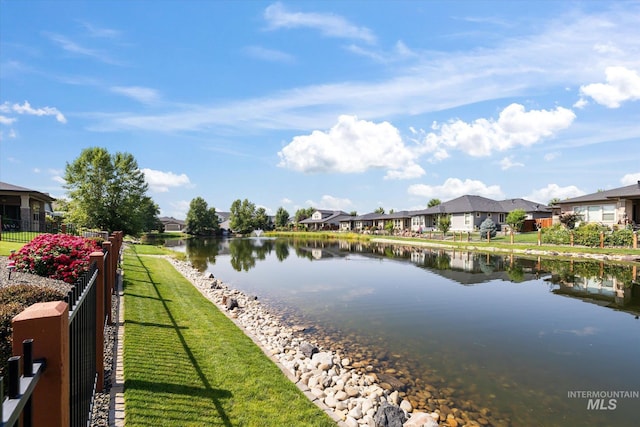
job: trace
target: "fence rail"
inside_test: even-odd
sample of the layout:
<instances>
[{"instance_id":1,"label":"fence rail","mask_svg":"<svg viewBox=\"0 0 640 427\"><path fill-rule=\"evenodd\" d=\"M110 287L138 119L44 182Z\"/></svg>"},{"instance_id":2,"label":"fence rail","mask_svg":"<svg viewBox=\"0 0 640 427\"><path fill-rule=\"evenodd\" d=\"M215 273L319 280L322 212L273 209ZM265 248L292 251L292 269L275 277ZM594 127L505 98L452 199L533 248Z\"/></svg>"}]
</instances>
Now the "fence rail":
<instances>
[{"instance_id":1,"label":"fence rail","mask_svg":"<svg viewBox=\"0 0 640 427\"><path fill-rule=\"evenodd\" d=\"M65 300L69 305L69 337L70 359L70 423L71 427L80 426L86 426L91 414L98 376L96 368L96 306L97 302L96 287L96 280L98 273L97 263L93 261L89 270L77 280Z\"/></svg>"},{"instance_id":2,"label":"fence rail","mask_svg":"<svg viewBox=\"0 0 640 427\"><path fill-rule=\"evenodd\" d=\"M36 348L38 356L49 360L50 366L37 386L33 381L33 402L24 396L24 403L14 402L13 398L2 404L2 427L13 427L13 421L20 419L27 426L25 419L30 422L32 412L34 425L42 425L60 427L87 427L91 420L95 394L103 390L105 380L104 371L104 327L111 322L111 297L114 290L120 252L122 244L122 232L115 232L102 244L103 250L92 252L90 267L74 284L64 301L53 301L32 305L12 319L14 345L12 354L20 354L20 348L15 344L32 335L40 345ZM39 377L45 366L36 363L35 371ZM26 357L28 350L22 350ZM9 394L15 396L12 388Z\"/></svg>"},{"instance_id":3,"label":"fence rail","mask_svg":"<svg viewBox=\"0 0 640 427\"><path fill-rule=\"evenodd\" d=\"M9 359L9 366L8 373L9 381L7 393L7 398L0 406L0 427L12 427L17 425L22 416L22 427L31 427L33 418L32 397L36 386L42 374L45 370L46 364L45 360L33 361L33 339L23 340L23 355L22 359L24 371L21 376L20 369L21 356L14 356ZM4 394L2 389L4 384L3 378L0 376L0 397Z\"/></svg>"},{"instance_id":4,"label":"fence rail","mask_svg":"<svg viewBox=\"0 0 640 427\"><path fill-rule=\"evenodd\" d=\"M80 235L80 230L73 224L64 224L57 222L46 221L42 220L37 221L0 218L0 240L11 242L25 243L30 241L39 234L59 234Z\"/></svg>"}]
</instances>

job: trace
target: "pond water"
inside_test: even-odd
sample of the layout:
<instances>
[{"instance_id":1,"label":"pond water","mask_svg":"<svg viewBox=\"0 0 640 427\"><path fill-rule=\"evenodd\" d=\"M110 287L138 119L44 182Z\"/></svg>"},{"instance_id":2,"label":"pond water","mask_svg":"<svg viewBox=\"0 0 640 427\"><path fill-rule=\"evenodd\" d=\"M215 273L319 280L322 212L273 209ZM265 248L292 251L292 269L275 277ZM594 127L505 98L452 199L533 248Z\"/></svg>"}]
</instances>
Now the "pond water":
<instances>
[{"instance_id":1,"label":"pond water","mask_svg":"<svg viewBox=\"0 0 640 427\"><path fill-rule=\"evenodd\" d=\"M307 333L324 345L371 366L375 372L390 374L406 385L405 394L419 410L465 411L495 426L597 425L636 426L640 395L640 272L631 265L535 258L530 259L379 244L257 238L218 240L189 240L175 248L186 252L193 265L201 271L208 271L235 288L257 296L287 323L307 326Z\"/></svg>"}]
</instances>

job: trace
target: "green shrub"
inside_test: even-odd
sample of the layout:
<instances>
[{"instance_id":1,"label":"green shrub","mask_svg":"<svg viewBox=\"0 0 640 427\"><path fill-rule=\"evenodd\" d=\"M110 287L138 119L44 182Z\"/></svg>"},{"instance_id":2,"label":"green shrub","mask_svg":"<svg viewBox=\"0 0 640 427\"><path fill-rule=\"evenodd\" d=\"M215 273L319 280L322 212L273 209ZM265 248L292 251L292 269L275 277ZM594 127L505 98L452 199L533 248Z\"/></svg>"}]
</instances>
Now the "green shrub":
<instances>
[{"instance_id":1,"label":"green shrub","mask_svg":"<svg viewBox=\"0 0 640 427\"><path fill-rule=\"evenodd\" d=\"M619 229L610 233L605 236L605 243L607 246L628 247L633 246L633 231L630 229Z\"/></svg>"},{"instance_id":2,"label":"green shrub","mask_svg":"<svg viewBox=\"0 0 640 427\"><path fill-rule=\"evenodd\" d=\"M541 234L541 239L543 244L551 244L566 245L570 244L570 231L564 226L560 224L555 224L550 227L543 228Z\"/></svg>"},{"instance_id":3,"label":"green shrub","mask_svg":"<svg viewBox=\"0 0 640 427\"><path fill-rule=\"evenodd\" d=\"M601 232L608 234L611 230L607 227L599 224L593 223L582 223L574 232L574 244L579 245L592 247L596 247L600 245L600 236Z\"/></svg>"},{"instance_id":4,"label":"green shrub","mask_svg":"<svg viewBox=\"0 0 640 427\"><path fill-rule=\"evenodd\" d=\"M488 235L492 238L496 236L497 232L497 227L491 218L487 218L481 223L480 228L480 238L483 239L487 239Z\"/></svg>"}]
</instances>

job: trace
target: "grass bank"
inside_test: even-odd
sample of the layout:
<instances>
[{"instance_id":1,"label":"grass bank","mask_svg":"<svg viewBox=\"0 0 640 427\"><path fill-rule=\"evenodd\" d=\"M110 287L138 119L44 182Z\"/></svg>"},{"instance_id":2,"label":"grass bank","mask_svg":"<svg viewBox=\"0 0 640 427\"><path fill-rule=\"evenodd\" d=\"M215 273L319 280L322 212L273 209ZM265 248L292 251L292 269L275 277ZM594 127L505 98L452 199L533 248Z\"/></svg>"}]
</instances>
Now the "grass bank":
<instances>
[{"instance_id":1,"label":"grass bank","mask_svg":"<svg viewBox=\"0 0 640 427\"><path fill-rule=\"evenodd\" d=\"M383 242L387 241L391 244L402 244L420 246L443 247L473 251L488 252L502 251L504 252L525 253L529 251L552 252L566 257L594 255L620 257L626 256L640 258L640 249L624 248L607 248L561 245L537 245L538 232L522 233L513 234L514 243L511 243L511 238L509 234L500 233L489 242L480 239L479 233L471 233L468 238L467 233L457 233L449 232L444 239L441 232L434 232L430 239L426 233L423 237L407 237L376 235L365 235L354 233L326 232L269 232L268 236L297 238L304 239L347 239Z\"/></svg>"},{"instance_id":2,"label":"grass bank","mask_svg":"<svg viewBox=\"0 0 640 427\"><path fill-rule=\"evenodd\" d=\"M157 257L141 256L138 252L142 247L132 246L124 255L125 324L124 354L126 426L335 426L335 422L309 400L250 339L165 260Z\"/></svg>"}]
</instances>

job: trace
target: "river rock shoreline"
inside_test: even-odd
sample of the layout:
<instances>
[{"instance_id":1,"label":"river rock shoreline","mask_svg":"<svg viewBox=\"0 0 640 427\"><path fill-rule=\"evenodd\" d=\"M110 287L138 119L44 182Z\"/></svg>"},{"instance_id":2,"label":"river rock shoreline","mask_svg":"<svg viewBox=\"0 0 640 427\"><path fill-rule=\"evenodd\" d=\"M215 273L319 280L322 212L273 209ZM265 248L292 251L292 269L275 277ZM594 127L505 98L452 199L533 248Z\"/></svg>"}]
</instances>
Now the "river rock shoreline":
<instances>
[{"instance_id":1,"label":"river rock shoreline","mask_svg":"<svg viewBox=\"0 0 640 427\"><path fill-rule=\"evenodd\" d=\"M433 427L441 425L453 427L460 425L479 426L490 424L487 420L470 420L437 410L430 412L415 411L410 401L392 386L394 378L390 375L376 374L373 369L336 352L318 345L302 335L303 327L290 327L283 325L277 317L269 312L257 298L230 287L209 273L202 273L193 268L190 263L170 257L165 257L176 269L250 337L299 389L341 426L352 427L364 426L371 427L401 426L406 427Z\"/></svg>"}]
</instances>

